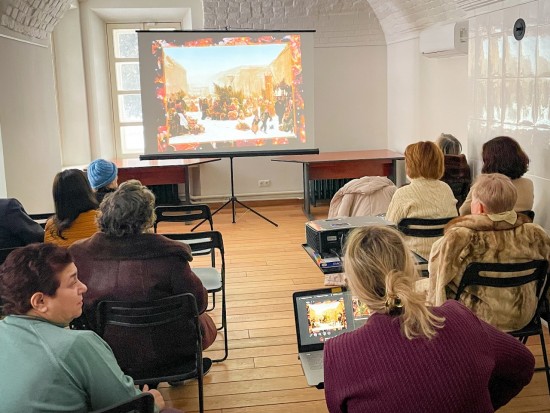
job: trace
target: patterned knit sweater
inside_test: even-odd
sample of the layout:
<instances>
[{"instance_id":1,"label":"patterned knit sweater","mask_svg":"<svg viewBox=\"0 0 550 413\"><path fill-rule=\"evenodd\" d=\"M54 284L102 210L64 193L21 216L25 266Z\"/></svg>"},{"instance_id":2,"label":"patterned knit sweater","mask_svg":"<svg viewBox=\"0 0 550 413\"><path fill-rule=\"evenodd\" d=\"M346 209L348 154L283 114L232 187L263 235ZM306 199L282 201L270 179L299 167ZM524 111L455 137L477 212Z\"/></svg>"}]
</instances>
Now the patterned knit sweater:
<instances>
[{"instance_id":1,"label":"patterned knit sweater","mask_svg":"<svg viewBox=\"0 0 550 413\"><path fill-rule=\"evenodd\" d=\"M388 208L386 215L386 219L397 224L401 220L405 218L426 218L430 219L452 217L457 217L456 200L450 187L445 183L441 181L421 178L412 179L410 184L402 187L396 191ZM430 253L432 245L438 238L429 238L405 237L405 241L410 249L427 259Z\"/></svg>"},{"instance_id":2,"label":"patterned knit sweater","mask_svg":"<svg viewBox=\"0 0 550 413\"><path fill-rule=\"evenodd\" d=\"M48 219L45 228L44 242L54 243L61 246L69 246L78 240L88 238L97 232L98 232L98 227L96 221L97 210L90 210L80 214L75 220L70 227L62 232L63 239L57 235L57 229L52 218Z\"/></svg>"},{"instance_id":3,"label":"patterned knit sweater","mask_svg":"<svg viewBox=\"0 0 550 413\"><path fill-rule=\"evenodd\" d=\"M530 351L516 339L481 321L463 305L455 301L448 301L443 306L434 308L434 312L446 319L444 327L432 341L422 338L410 340L401 335L399 319L375 313L363 327L327 341L324 352L324 378L326 402L330 412L355 412L398 413L403 412L442 413L480 413L491 412L507 403L531 380L534 369L534 358Z\"/></svg>"}]
</instances>

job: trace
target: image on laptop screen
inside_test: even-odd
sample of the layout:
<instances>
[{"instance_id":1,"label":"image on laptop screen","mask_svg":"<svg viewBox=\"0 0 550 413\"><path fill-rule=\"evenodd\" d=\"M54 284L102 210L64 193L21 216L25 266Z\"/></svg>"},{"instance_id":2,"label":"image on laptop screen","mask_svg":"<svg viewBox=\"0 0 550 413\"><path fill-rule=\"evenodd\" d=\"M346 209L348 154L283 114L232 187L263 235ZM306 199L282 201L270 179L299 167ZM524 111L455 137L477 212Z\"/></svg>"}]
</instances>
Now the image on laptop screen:
<instances>
[{"instance_id":1,"label":"image on laptop screen","mask_svg":"<svg viewBox=\"0 0 550 413\"><path fill-rule=\"evenodd\" d=\"M321 345L326 341L343 333L358 328L365 323L369 315L369 309L349 292L340 290L335 292L329 289L295 293L296 326L300 346Z\"/></svg>"}]
</instances>

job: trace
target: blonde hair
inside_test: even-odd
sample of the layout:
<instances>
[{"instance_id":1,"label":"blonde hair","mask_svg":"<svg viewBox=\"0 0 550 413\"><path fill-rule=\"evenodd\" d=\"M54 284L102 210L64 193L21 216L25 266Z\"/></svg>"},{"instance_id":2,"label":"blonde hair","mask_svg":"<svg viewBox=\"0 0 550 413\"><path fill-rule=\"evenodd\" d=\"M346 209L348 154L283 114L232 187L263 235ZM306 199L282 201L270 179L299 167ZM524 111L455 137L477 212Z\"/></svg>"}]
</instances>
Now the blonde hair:
<instances>
[{"instance_id":1,"label":"blonde hair","mask_svg":"<svg viewBox=\"0 0 550 413\"><path fill-rule=\"evenodd\" d=\"M444 175L445 168L444 163L444 155L440 148L433 142L427 141L421 141L407 146L404 153L405 159L406 172L409 177L413 179L421 177L424 178L438 180Z\"/></svg>"},{"instance_id":2,"label":"blonde hair","mask_svg":"<svg viewBox=\"0 0 550 413\"><path fill-rule=\"evenodd\" d=\"M494 173L490 174L480 174L472 187L472 197L481 203L485 208L487 213L499 213L513 210L517 200L517 190L509 177L499 173Z\"/></svg>"},{"instance_id":3,"label":"blonde hair","mask_svg":"<svg viewBox=\"0 0 550 413\"><path fill-rule=\"evenodd\" d=\"M435 315L425 306L425 295L414 291L414 285L417 275L413 262L412 256L400 234L392 228L383 226L368 226L353 230L349 235L346 242L344 263L346 275L353 294L363 302L372 311L399 317L402 333L408 339L423 337L430 339L436 336L436 329L443 327L444 318Z\"/></svg>"}]
</instances>

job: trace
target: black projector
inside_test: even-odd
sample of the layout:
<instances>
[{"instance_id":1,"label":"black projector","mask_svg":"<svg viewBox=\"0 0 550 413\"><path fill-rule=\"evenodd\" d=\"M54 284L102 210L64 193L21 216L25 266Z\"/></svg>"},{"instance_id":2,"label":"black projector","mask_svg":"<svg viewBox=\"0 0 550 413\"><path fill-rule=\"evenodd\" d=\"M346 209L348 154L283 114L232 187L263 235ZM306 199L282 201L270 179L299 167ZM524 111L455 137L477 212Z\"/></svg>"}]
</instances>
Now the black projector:
<instances>
[{"instance_id":1,"label":"black projector","mask_svg":"<svg viewBox=\"0 0 550 413\"><path fill-rule=\"evenodd\" d=\"M341 254L343 245L348 232L355 228L374 225L387 225L392 226L395 224L377 216L357 216L355 217L333 218L332 219L318 220L306 222L306 240L308 245L321 255L330 253L338 255Z\"/></svg>"}]
</instances>

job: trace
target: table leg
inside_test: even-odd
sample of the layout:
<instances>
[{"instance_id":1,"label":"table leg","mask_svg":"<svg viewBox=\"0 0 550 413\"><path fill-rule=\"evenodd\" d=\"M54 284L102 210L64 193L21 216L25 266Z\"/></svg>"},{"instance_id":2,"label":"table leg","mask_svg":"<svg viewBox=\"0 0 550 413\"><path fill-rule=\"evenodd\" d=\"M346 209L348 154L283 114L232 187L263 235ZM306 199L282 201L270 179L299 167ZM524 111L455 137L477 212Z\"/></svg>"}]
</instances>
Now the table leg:
<instances>
[{"instance_id":1,"label":"table leg","mask_svg":"<svg viewBox=\"0 0 550 413\"><path fill-rule=\"evenodd\" d=\"M303 211L305 215L309 220L313 220L314 218L311 213L310 208L310 200L309 196L310 191L309 168L309 163L303 163L303 180L304 200Z\"/></svg>"},{"instance_id":2,"label":"table leg","mask_svg":"<svg viewBox=\"0 0 550 413\"><path fill-rule=\"evenodd\" d=\"M396 159L393 159L392 162L392 169L391 173L388 177L395 185L396 183L397 164L397 163Z\"/></svg>"},{"instance_id":3,"label":"table leg","mask_svg":"<svg viewBox=\"0 0 550 413\"><path fill-rule=\"evenodd\" d=\"M185 200L185 204L191 204L190 195L190 183L189 166L186 165L184 168L184 182Z\"/></svg>"}]
</instances>

